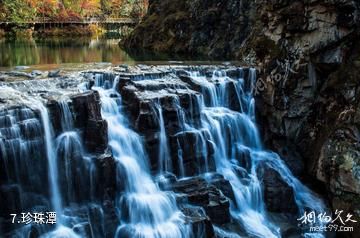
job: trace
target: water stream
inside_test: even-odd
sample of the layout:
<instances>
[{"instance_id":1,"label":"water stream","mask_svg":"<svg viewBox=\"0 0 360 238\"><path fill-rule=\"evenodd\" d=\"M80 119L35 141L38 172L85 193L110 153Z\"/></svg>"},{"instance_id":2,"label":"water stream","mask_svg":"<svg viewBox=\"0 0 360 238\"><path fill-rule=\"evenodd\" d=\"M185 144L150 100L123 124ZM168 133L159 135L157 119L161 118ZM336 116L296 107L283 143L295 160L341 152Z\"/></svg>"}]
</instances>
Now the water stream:
<instances>
[{"instance_id":1,"label":"water stream","mask_svg":"<svg viewBox=\"0 0 360 238\"><path fill-rule=\"evenodd\" d=\"M139 135L132 130L127 125L127 121L121 111L121 97L112 86L104 89L100 87L110 83L105 81L103 85L98 84L96 90L100 93L102 105L102 111L103 117L108 121L109 144L117 163L117 183L119 187L123 187L125 192L119 194L116 202L119 212L120 224L116 233L116 237L132 237L139 238L143 237L156 238L163 238L190 237L190 230L188 226L184 224L183 215L178 209L173 195L161 191L153 181L148 168L147 157L143 147L143 143ZM102 82L98 78L95 82ZM101 78L101 75L96 76Z\"/></svg>"},{"instance_id":2,"label":"water stream","mask_svg":"<svg viewBox=\"0 0 360 238\"><path fill-rule=\"evenodd\" d=\"M173 173L184 179L189 175L198 175L210 180L209 173L217 172L230 182L235 197L231 202L230 211L233 221L253 237L281 237L280 227L270 218L264 202L262 168L269 168L278 173L282 179L293 191L296 204L300 213L309 210L320 212L326 211L323 202L294 176L281 158L275 153L267 150L263 147L256 122L255 101L253 94L256 77L256 69L249 69L248 78L244 78L244 69L238 69L240 77L236 78L228 76L225 70L216 70L209 76L195 69L185 72L195 85L199 86L196 92L188 86L184 88L179 86L169 89L172 104L177 122L176 132L171 131L167 125L166 110L161 100L164 95L151 98L155 117L159 126L157 133L158 145L157 166L156 171L150 171L149 157L142 134L135 131L134 124L123 109L122 95L116 89L122 78L113 74L95 73L94 86L90 89L88 84L81 84L82 91L93 90L99 92L101 103L101 116L107 123L108 145L115 162L115 208L116 238L163 238L198 237L192 233L192 226L186 219L178 204L178 197L172 192L162 191L156 182L154 174L162 176ZM96 156L87 153L81 132L75 125L70 98L62 97L57 104L60 114L60 126L55 133L54 124L42 97L27 95L24 100L24 107L0 111L0 142L1 168L5 173L0 175L6 183L1 189L21 191L21 208L37 208L38 195L22 192L30 190L40 194L43 179L33 173L36 171L47 177L49 194L45 192L41 193L42 206L50 208L57 213L57 227L41 231L44 237L85 237L90 233L94 237L105 237L104 210L105 204L100 204L96 196L98 173L95 163ZM195 140L185 148L193 147L198 167L193 171L188 171L186 156L188 152L181 144L191 142L179 140L188 133L194 135ZM214 225L215 232L221 237L239 237L236 234ZM195 100L190 100L189 108L185 108L179 95L185 91ZM26 226L16 232L20 237L27 237L31 230L31 226ZM5 92L14 98L22 93L10 88L0 87ZM46 157L46 168L37 167L38 161L34 160L39 157ZM144 76L136 80L163 80L159 78L148 79ZM308 236L323 237L321 233L313 233ZM177 139L170 147L170 140ZM196 120L196 108L200 109ZM46 196L51 203L46 204Z\"/></svg>"}]
</instances>

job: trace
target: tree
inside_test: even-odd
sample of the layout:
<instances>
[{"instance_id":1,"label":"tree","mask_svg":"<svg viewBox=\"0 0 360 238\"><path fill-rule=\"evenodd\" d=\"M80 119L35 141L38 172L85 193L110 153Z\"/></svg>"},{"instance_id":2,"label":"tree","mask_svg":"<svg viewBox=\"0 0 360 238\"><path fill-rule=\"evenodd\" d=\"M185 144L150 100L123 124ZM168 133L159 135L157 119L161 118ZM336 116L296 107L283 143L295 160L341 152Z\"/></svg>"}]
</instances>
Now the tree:
<instances>
[{"instance_id":1,"label":"tree","mask_svg":"<svg viewBox=\"0 0 360 238\"><path fill-rule=\"evenodd\" d=\"M6 17L9 21L17 23L21 23L33 20L36 16L36 2L35 0L29 1L31 0L3 0L3 6L8 13Z\"/></svg>"},{"instance_id":2,"label":"tree","mask_svg":"<svg viewBox=\"0 0 360 238\"><path fill-rule=\"evenodd\" d=\"M106 16L107 16L111 15L112 11L112 1L110 0L100 0L101 11L103 15L104 14Z\"/></svg>"},{"instance_id":3,"label":"tree","mask_svg":"<svg viewBox=\"0 0 360 238\"><path fill-rule=\"evenodd\" d=\"M124 16L137 18L141 17L145 14L149 0L0 0L0 20L4 21L5 20L20 23L33 20L37 17L44 18L48 18L53 20L64 21L71 19L80 19L86 17L98 16L109 17L120 17Z\"/></svg>"}]
</instances>

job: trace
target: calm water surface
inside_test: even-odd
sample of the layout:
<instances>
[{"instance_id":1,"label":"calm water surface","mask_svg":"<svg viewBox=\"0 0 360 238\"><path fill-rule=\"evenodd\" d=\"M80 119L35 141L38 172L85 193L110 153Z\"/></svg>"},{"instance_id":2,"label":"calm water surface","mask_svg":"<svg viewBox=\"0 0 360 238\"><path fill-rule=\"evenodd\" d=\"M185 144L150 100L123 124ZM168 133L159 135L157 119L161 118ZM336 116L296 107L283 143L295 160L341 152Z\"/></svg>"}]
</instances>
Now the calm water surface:
<instances>
[{"instance_id":1,"label":"calm water surface","mask_svg":"<svg viewBox=\"0 0 360 238\"><path fill-rule=\"evenodd\" d=\"M145 54L129 54L119 47L119 39L98 39L80 38L68 39L50 38L48 39L15 40L5 39L0 39L0 70L12 70L17 66L30 66L29 70L34 69L47 70L57 68L71 68L92 67L95 63L96 65L111 64L127 64L132 65L138 63L161 64L177 61L204 63L215 63L204 59L194 59L194 57L187 58L176 56Z\"/></svg>"},{"instance_id":2,"label":"calm water surface","mask_svg":"<svg viewBox=\"0 0 360 238\"><path fill-rule=\"evenodd\" d=\"M118 40L100 39L88 39L84 38L70 39L59 39L49 38L51 39L31 40L14 40L4 39L0 40L0 67L7 68L22 65L26 66L43 65L57 65L66 64L89 63L98 62L121 63L131 63L135 60L119 47Z\"/></svg>"}]
</instances>

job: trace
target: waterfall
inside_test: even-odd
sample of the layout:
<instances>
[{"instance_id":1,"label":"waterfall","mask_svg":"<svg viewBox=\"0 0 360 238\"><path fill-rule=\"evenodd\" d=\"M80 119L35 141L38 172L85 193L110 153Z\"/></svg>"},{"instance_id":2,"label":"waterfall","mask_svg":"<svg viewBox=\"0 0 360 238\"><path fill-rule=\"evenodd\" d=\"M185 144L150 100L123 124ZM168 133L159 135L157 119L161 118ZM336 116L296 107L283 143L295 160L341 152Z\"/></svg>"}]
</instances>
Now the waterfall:
<instances>
[{"instance_id":1,"label":"waterfall","mask_svg":"<svg viewBox=\"0 0 360 238\"><path fill-rule=\"evenodd\" d=\"M46 165L41 166L37 163L33 163L28 158L32 157L39 158L45 157L42 149L43 139L43 132L41 122L30 108L24 107L20 107L1 111L0 114L0 167L3 172L0 177L5 183L0 185L1 187L14 188L18 188L20 192L20 204L17 204L17 209L23 209L28 206L32 206L33 198L27 199L23 195L24 190L42 191L42 181L38 177L33 175L32 172L36 170L41 171L45 170Z\"/></svg>"},{"instance_id":2,"label":"waterfall","mask_svg":"<svg viewBox=\"0 0 360 238\"><path fill-rule=\"evenodd\" d=\"M202 107L201 124L202 129L206 129L209 133L212 141L215 146L215 154L214 158L216 166L216 171L222 174L231 183L235 196L235 201L231 208L231 215L244 226L248 233L258 237L280 237L280 230L268 219L263 199L262 190L259 177L257 173L257 168L264 163L272 168L279 173L284 181L294 190L295 200L301 212L308 208L315 211L321 212L325 209L321 200L295 178L277 154L270 152L266 152L262 147L260 138L255 121L254 99L252 95L256 78L256 73L255 69L250 69L250 85L246 88L242 78L235 82L235 86L241 111L239 112L228 109L228 95L224 89L226 86L222 83L227 79L226 74L215 71L210 81L215 81L218 89L213 89L208 80L205 76L201 76L199 72L190 72L189 74L194 81L201 85L204 95L211 98L199 103ZM249 152L251 163L250 169L239 165L236 156L236 152ZM226 81L231 81L230 77Z\"/></svg>"},{"instance_id":3,"label":"waterfall","mask_svg":"<svg viewBox=\"0 0 360 238\"><path fill-rule=\"evenodd\" d=\"M54 138L51 124L48 112L45 106L41 103L37 103L37 108L39 109L45 136L45 143L49 169L49 176L51 196L52 205L57 215L58 219L58 224L61 224L61 220L62 209L61 198L58 181L58 171L56 158L56 154L54 150L53 139Z\"/></svg>"},{"instance_id":4,"label":"waterfall","mask_svg":"<svg viewBox=\"0 0 360 238\"><path fill-rule=\"evenodd\" d=\"M61 115L61 124L63 132L70 131L74 129L73 115L72 114L69 107L68 102L67 100L60 100L58 104L59 104Z\"/></svg>"},{"instance_id":5,"label":"waterfall","mask_svg":"<svg viewBox=\"0 0 360 238\"><path fill-rule=\"evenodd\" d=\"M162 192L152 180L148 167L146 154L143 148L143 143L139 135L129 128L126 120L121 111L121 96L114 89L116 85L110 87L105 83L102 75L96 75L96 89L101 96L102 110L102 114L108 123L108 130L109 144L117 163L117 182L119 189L116 204L119 211L120 224L116 233L116 237L132 237L167 238L190 237L189 227L184 224L183 215L177 208L174 196L168 193Z\"/></svg>"},{"instance_id":6,"label":"waterfall","mask_svg":"<svg viewBox=\"0 0 360 238\"><path fill-rule=\"evenodd\" d=\"M49 176L52 206L56 213L56 230L45 234L41 236L44 238L57 237L61 237L78 238L79 236L71 229L63 225L63 221L64 222L62 218L63 214L62 197L60 192L59 177L59 171L57 157L55 148L53 143L54 137L53 131L47 108L40 102L34 102L40 113L45 135L45 141L49 170ZM64 125L71 126L65 123Z\"/></svg>"},{"instance_id":7,"label":"waterfall","mask_svg":"<svg viewBox=\"0 0 360 238\"><path fill-rule=\"evenodd\" d=\"M234 195L230 204L230 213L234 221L252 237L281 237L280 229L268 214L264 199L261 169L268 168L278 173L281 178L294 192L294 200L300 213L311 210L321 213L326 209L321 200L294 176L281 158L275 153L263 148L256 122L254 93L256 78L256 69L249 69L248 80L244 79L245 72L239 68L239 78L229 77L225 70L218 70L205 74L196 70L186 71L194 86L194 90L173 75L169 79L152 76L136 76L131 87L132 92L147 95L146 102L153 107L148 116L155 120L150 142L158 152L153 158L145 150L144 138L134 131L136 127L124 113L122 95L118 92L120 77L107 73L95 74L93 90L99 92L101 103L101 116L107 123L109 149L113 152L111 158L106 148L89 156L84 146L87 130L77 127L79 115L72 113L78 105L67 96L58 96L56 106L60 122L52 124L53 111L42 103L45 99L35 94L24 99L23 106L0 111L0 169L6 173L0 174L0 179L6 183L1 185L1 192L11 190L20 193L20 209L33 209L39 206L51 209L57 213L57 225L40 231L41 237L88 237L104 237L107 229L112 230L117 238L183 238L205 236L205 224L194 224L200 227L192 233L192 215L186 210L191 203L184 199L184 194L176 195L172 192L162 191L154 180L148 160L158 162L157 171L163 186L167 181L169 186L175 181L166 180L171 172L182 178L175 182L187 181L187 175L199 175L204 182L210 186L213 172L229 181ZM104 194L104 201L98 195L104 173L112 169L116 183L112 183ZM213 225L214 231L221 237L240 237L225 226ZM32 226L24 226L15 232L19 237L28 237ZM46 175L51 197L43 190L44 179L41 175ZM80 84L79 91L88 91L93 82ZM116 222L116 230L103 224L106 219ZM17 92L7 89L11 98L20 99ZM35 193L39 193L47 201L39 203ZM319 232L304 235L322 237ZM200 218L207 217L205 207ZM115 213L114 218L105 218L110 213ZM96 123L100 116L96 106ZM106 180L112 180L111 175L105 174ZM108 203L113 203L115 208L107 208ZM100 172L100 166L107 168ZM137 85L143 87L139 91ZM82 102L84 95L80 95ZM179 206L186 215L180 211Z\"/></svg>"},{"instance_id":8,"label":"waterfall","mask_svg":"<svg viewBox=\"0 0 360 238\"><path fill-rule=\"evenodd\" d=\"M159 134L160 139L159 137L160 142L159 143L159 166L160 174L171 171L172 169L172 165L169 150L166 132L164 120L163 115L163 111L160 102L155 102L155 107L157 111L159 125L160 129Z\"/></svg>"}]
</instances>

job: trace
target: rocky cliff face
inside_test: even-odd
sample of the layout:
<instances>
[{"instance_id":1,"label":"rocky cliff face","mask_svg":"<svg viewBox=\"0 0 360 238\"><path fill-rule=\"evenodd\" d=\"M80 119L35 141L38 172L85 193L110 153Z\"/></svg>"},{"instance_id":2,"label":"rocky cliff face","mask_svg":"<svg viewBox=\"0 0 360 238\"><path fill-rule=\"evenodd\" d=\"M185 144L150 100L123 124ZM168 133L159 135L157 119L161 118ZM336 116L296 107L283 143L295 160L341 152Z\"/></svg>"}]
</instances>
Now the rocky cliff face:
<instances>
[{"instance_id":1,"label":"rocky cliff face","mask_svg":"<svg viewBox=\"0 0 360 238\"><path fill-rule=\"evenodd\" d=\"M334 211L337 209L352 213L359 219L360 212L359 201L360 192L359 159L359 81L360 51L359 46L360 2L348 0L335 0L291 1L283 0L261 1L208 1L152 1L148 14L126 42L128 48L143 48L158 51L177 52L195 54L203 54L217 58L230 58L242 60L246 63L256 65L261 73L256 85L257 110L267 145L279 153L295 174L302 176L302 161L305 166L307 175L311 175L311 184L322 183Z\"/></svg>"},{"instance_id":2,"label":"rocky cliff face","mask_svg":"<svg viewBox=\"0 0 360 238\"><path fill-rule=\"evenodd\" d=\"M249 23L250 14L249 16L251 1L239 1L233 0L219 1L215 0L200 1L152 1L147 14L140 25L135 29L131 36L126 42L126 46L130 49L137 49L141 48L149 50L166 52L171 53L204 54L208 54L214 57L231 57L235 51L239 50L242 42L250 32Z\"/></svg>"},{"instance_id":3,"label":"rocky cliff face","mask_svg":"<svg viewBox=\"0 0 360 238\"><path fill-rule=\"evenodd\" d=\"M261 13L261 20L257 24L262 30L263 35L253 35L248 38L246 52L255 56L262 72L262 76L257 85L258 95L258 112L263 121L264 134L269 144L287 159L291 158L288 152L296 150L303 160L308 174L325 185L327 194L333 210L343 210L359 217L359 208L358 204L359 193L357 189L360 183L358 174L359 162L356 158L356 147L359 142L358 131L359 76L358 65L360 55L359 49L356 43L359 39L359 3L354 1L323 1L283 3L279 1L277 5L262 9ZM311 183L315 182L314 178Z\"/></svg>"}]
</instances>

